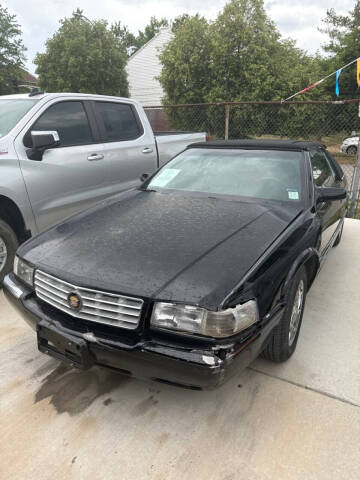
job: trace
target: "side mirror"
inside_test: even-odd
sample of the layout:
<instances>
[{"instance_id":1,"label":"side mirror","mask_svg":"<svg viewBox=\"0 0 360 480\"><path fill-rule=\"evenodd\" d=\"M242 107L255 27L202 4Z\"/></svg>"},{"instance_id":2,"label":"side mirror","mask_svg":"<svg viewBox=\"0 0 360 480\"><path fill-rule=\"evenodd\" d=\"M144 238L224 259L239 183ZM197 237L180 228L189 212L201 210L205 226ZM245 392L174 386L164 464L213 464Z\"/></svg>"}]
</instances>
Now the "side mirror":
<instances>
[{"instance_id":1,"label":"side mirror","mask_svg":"<svg viewBox=\"0 0 360 480\"><path fill-rule=\"evenodd\" d=\"M347 191L343 188L335 187L324 187L322 188L318 188L316 192L317 199L317 203L332 201L341 200L346 199L347 195Z\"/></svg>"},{"instance_id":2,"label":"side mirror","mask_svg":"<svg viewBox=\"0 0 360 480\"><path fill-rule=\"evenodd\" d=\"M59 136L57 131L31 131L32 149L27 152L28 158L32 160L41 160L44 151L50 148L53 148L58 146L60 142Z\"/></svg>"},{"instance_id":3,"label":"side mirror","mask_svg":"<svg viewBox=\"0 0 360 480\"><path fill-rule=\"evenodd\" d=\"M149 174L145 173L143 173L140 177L140 181L143 182L149 177Z\"/></svg>"}]
</instances>

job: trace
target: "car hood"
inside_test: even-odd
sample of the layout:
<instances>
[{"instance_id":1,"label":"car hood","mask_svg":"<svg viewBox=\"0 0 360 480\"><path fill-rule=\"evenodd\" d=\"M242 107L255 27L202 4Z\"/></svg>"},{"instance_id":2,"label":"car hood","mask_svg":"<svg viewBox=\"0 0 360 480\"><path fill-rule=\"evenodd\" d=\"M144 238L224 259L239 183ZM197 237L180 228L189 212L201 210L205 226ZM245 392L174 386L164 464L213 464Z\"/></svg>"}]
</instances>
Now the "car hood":
<instances>
[{"instance_id":1,"label":"car hood","mask_svg":"<svg viewBox=\"0 0 360 480\"><path fill-rule=\"evenodd\" d=\"M359 140L359 139L358 135L357 137L349 137L343 140L343 144L357 144Z\"/></svg>"},{"instance_id":2,"label":"car hood","mask_svg":"<svg viewBox=\"0 0 360 480\"><path fill-rule=\"evenodd\" d=\"M244 275L268 247L299 213L301 209L298 205L276 206L252 202L225 200L187 194L183 195L136 190L127 193L71 218L28 241L19 249L19 255L39 268L75 285L149 298L192 303L215 309L231 289Z\"/></svg>"}]
</instances>

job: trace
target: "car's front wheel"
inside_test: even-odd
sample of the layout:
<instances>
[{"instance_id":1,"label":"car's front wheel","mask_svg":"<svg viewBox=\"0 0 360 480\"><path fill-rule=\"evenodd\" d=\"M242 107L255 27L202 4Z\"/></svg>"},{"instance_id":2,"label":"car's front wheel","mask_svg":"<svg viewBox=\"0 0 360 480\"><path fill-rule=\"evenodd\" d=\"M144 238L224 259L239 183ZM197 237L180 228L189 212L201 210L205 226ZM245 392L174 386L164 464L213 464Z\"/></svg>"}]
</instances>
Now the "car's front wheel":
<instances>
[{"instance_id":1,"label":"car's front wheel","mask_svg":"<svg viewBox=\"0 0 360 480\"><path fill-rule=\"evenodd\" d=\"M357 152L357 147L353 145L351 146L350 146L346 149L346 153L348 154L355 155Z\"/></svg>"},{"instance_id":2,"label":"car's front wheel","mask_svg":"<svg viewBox=\"0 0 360 480\"><path fill-rule=\"evenodd\" d=\"M290 286L287 303L282 319L278 326L274 329L270 339L262 354L263 357L274 362L282 362L287 360L294 352L296 348L302 320L305 304L307 289L307 276L305 268L301 267L293 279Z\"/></svg>"},{"instance_id":3,"label":"car's front wheel","mask_svg":"<svg viewBox=\"0 0 360 480\"><path fill-rule=\"evenodd\" d=\"M16 235L12 229L7 223L0 219L0 290L5 275L11 271L16 250L18 246L18 240Z\"/></svg>"}]
</instances>

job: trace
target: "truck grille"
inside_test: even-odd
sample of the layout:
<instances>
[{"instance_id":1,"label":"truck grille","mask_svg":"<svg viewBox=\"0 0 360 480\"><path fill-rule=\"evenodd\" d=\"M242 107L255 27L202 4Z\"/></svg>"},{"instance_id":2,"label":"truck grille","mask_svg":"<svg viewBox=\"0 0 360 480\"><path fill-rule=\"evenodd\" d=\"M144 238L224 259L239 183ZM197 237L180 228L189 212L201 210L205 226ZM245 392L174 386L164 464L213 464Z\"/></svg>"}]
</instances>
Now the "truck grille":
<instances>
[{"instance_id":1,"label":"truck grille","mask_svg":"<svg viewBox=\"0 0 360 480\"><path fill-rule=\"evenodd\" d=\"M35 276L35 291L37 296L44 301L62 311L77 318L104 324L130 329L135 329L139 324L143 303L142 299L128 297L100 291L93 290L75 286L36 269ZM75 303L79 298L79 306L76 310L70 303L71 297L75 297Z\"/></svg>"}]
</instances>

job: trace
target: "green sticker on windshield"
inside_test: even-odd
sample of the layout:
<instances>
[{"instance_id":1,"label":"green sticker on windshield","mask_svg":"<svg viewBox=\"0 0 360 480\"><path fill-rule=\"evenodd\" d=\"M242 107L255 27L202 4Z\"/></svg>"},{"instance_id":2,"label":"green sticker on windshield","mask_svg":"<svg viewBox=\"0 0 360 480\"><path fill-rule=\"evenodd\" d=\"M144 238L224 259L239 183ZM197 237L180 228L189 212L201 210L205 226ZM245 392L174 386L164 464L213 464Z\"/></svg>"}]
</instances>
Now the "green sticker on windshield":
<instances>
[{"instance_id":1,"label":"green sticker on windshield","mask_svg":"<svg viewBox=\"0 0 360 480\"><path fill-rule=\"evenodd\" d=\"M180 171L179 169L174 169L166 168L168 169L163 169L151 182L151 186L153 186L164 187L169 183L177 176Z\"/></svg>"}]
</instances>

